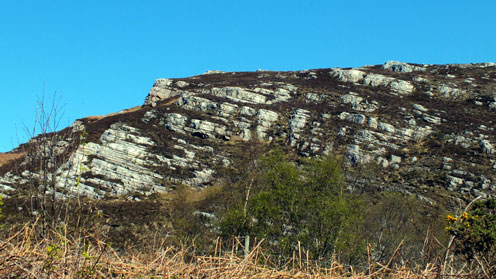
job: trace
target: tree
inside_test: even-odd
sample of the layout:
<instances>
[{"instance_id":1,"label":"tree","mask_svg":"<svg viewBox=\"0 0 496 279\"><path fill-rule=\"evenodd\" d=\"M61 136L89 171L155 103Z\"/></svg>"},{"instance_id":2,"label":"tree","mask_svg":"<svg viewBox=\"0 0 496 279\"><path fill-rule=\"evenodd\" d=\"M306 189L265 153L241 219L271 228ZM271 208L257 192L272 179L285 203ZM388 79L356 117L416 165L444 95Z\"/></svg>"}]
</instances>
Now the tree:
<instances>
[{"instance_id":1,"label":"tree","mask_svg":"<svg viewBox=\"0 0 496 279\"><path fill-rule=\"evenodd\" d=\"M37 100L36 115L35 122L31 128L25 127L25 133L31 139L28 143L20 145L18 149L26 155L25 160L17 166L18 177L22 177L24 181L19 190L30 198L28 208L31 214L35 219L39 218L39 223L43 228L42 232L46 233L49 228L55 228L63 218L68 216L68 203L60 198L60 194L67 193L66 186L74 186L78 181L59 181L59 169L70 151L78 147L81 140L81 131L77 133L70 127L59 131L61 119L63 116L63 107L61 104L61 98L55 91L51 100L47 100L43 91L43 95Z\"/></svg>"},{"instance_id":2,"label":"tree","mask_svg":"<svg viewBox=\"0 0 496 279\"><path fill-rule=\"evenodd\" d=\"M274 149L258 160L257 184L252 187L252 194L247 203L246 211L243 211L242 203L235 203L222 214L220 225L223 236L249 235L267 240L273 252L282 255L289 255L300 247L312 257L316 259L334 256L350 261L363 249L363 241L359 240L358 225L361 221L360 206L360 201L344 190L343 175L340 158L330 156L318 159L304 160L299 167L293 162L279 149Z\"/></svg>"}]
</instances>

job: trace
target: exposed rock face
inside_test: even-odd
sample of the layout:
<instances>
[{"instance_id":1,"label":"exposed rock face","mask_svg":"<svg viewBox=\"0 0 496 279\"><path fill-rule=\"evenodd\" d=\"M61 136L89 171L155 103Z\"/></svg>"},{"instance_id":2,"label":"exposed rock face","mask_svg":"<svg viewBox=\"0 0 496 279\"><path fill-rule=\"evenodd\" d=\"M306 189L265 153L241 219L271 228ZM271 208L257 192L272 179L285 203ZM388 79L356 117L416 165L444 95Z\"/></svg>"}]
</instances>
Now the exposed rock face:
<instances>
[{"instance_id":1,"label":"exposed rock face","mask_svg":"<svg viewBox=\"0 0 496 279\"><path fill-rule=\"evenodd\" d=\"M390 70L396 72L407 72L405 73L416 71L423 71L427 70L423 67L397 61L389 61L382 65L383 69Z\"/></svg>"},{"instance_id":2,"label":"exposed rock face","mask_svg":"<svg viewBox=\"0 0 496 279\"><path fill-rule=\"evenodd\" d=\"M367 187L388 188L426 195L441 188L468 196L494 194L496 190L496 132L496 67L493 63L458 65L422 65L391 61L379 66L371 66L354 69L324 69L289 72L262 71L242 73L226 73L218 71L183 79L158 79L145 100L143 107L103 118L84 118L72 125L75 131L87 130L87 143L73 150L69 148L74 139L66 138L56 145L59 151L68 155L57 171L60 194L71 195L80 194L95 198L136 193L148 194L165 191L176 184L186 184L199 187L207 186L214 182L218 168L231 164L231 148L255 139L267 143L290 146L295 153L303 157L333 153L342 154L350 170L348 180L352 189L363 189ZM5 162L0 167L0 192L9 193L36 175L36 171L25 169L21 172L13 168L13 163ZM360 179L359 169L377 166L378 171L373 178ZM17 159L16 164L22 164L22 159Z\"/></svg>"}]
</instances>

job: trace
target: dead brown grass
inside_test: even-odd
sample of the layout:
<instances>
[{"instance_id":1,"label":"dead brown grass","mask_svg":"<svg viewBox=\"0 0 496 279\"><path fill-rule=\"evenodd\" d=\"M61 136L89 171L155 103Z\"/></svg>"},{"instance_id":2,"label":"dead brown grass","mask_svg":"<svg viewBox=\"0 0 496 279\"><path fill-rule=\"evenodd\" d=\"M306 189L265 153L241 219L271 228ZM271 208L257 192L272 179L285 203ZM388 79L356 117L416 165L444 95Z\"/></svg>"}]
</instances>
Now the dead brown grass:
<instances>
[{"instance_id":1,"label":"dead brown grass","mask_svg":"<svg viewBox=\"0 0 496 279\"><path fill-rule=\"evenodd\" d=\"M109 117L122 114L131 113L139 110L143 107L141 106L137 106L132 108L123 110L119 112L107 114L107 115L102 116L96 115L98 116L88 116L83 119L95 121L103 119Z\"/></svg>"},{"instance_id":2,"label":"dead brown grass","mask_svg":"<svg viewBox=\"0 0 496 279\"><path fill-rule=\"evenodd\" d=\"M223 252L218 246L213 256L194 256L191 249L161 246L157 247L153 253L143 253L137 252L129 254L119 253L93 235L82 236L75 239L68 238L65 232L53 232L50 238L36 239L33 227L26 226L7 239L0 241L0 278L247 278L331 278L370 279L374 278L411 279L440 278L433 267L429 266L422 270L414 270L407 268L391 268L387 265L383 266L378 266L376 271L370 269L368 273L357 272L336 263L327 268L304 264L301 257L294 257L283 267L275 268L270 265L271 259L265 255L260 247L261 242L245 257L241 257L232 252Z\"/></svg>"},{"instance_id":3,"label":"dead brown grass","mask_svg":"<svg viewBox=\"0 0 496 279\"><path fill-rule=\"evenodd\" d=\"M13 160L19 159L20 158L26 155L26 153L24 152L15 152L11 153L0 153L0 167L4 165Z\"/></svg>"}]
</instances>

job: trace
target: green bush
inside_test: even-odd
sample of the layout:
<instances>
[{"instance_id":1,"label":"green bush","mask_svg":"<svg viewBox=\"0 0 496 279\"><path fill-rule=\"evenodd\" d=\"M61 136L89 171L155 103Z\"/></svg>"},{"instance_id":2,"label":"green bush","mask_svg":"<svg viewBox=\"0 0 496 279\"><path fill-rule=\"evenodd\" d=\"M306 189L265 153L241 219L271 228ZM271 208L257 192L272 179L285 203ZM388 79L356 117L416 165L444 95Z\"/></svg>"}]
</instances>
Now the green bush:
<instances>
[{"instance_id":1,"label":"green bush","mask_svg":"<svg viewBox=\"0 0 496 279\"><path fill-rule=\"evenodd\" d=\"M365 246L360 237L359 228L362 220L361 215L362 204L359 200L344 190L343 175L340 159L332 156L316 159L304 160L299 167L287 158L281 150L273 150L258 160L256 173L248 169L254 179L248 178L242 181L253 181L254 185L241 182L244 186L246 195L231 203L220 219L220 231L224 237L249 235L258 239L265 239L273 253L289 256L297 249L302 248L302 252L307 253L314 259L338 257L344 262L350 262L364 251Z\"/></svg>"},{"instance_id":2,"label":"green bush","mask_svg":"<svg viewBox=\"0 0 496 279\"><path fill-rule=\"evenodd\" d=\"M473 204L472 208L458 217L447 215L448 225L446 229L454 237L455 249L455 253L461 256L470 263L474 263L481 268L486 275L496 276L496 199L487 199L482 201L478 201Z\"/></svg>"}]
</instances>

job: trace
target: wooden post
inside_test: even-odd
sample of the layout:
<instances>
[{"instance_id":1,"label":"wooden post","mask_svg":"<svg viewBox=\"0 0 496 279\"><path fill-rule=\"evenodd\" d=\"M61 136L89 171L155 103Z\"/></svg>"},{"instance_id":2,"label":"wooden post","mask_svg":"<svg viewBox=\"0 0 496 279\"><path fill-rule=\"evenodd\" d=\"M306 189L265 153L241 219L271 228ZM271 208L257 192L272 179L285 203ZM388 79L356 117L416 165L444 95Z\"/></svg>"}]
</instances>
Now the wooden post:
<instances>
[{"instance_id":1,"label":"wooden post","mask_svg":"<svg viewBox=\"0 0 496 279\"><path fill-rule=\"evenodd\" d=\"M248 235L246 235L244 241L244 258L246 259L250 253L250 236Z\"/></svg>"}]
</instances>

